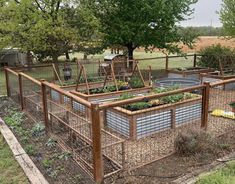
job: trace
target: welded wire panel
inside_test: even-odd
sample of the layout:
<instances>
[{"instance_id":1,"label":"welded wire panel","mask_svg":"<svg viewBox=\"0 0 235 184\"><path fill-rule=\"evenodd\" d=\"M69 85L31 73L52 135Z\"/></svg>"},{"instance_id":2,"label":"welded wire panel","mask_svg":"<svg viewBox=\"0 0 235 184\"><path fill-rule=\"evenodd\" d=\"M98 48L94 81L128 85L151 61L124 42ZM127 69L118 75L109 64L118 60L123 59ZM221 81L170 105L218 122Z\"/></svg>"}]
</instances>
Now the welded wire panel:
<instances>
[{"instance_id":1,"label":"welded wire panel","mask_svg":"<svg viewBox=\"0 0 235 184\"><path fill-rule=\"evenodd\" d=\"M12 73L8 72L9 81L10 95L11 99L17 103L19 104L20 102L20 96L19 87L19 83L18 76Z\"/></svg>"},{"instance_id":2,"label":"welded wire panel","mask_svg":"<svg viewBox=\"0 0 235 184\"><path fill-rule=\"evenodd\" d=\"M219 85L221 86L217 86L210 89L210 93L209 110L208 127L208 131L217 136L225 133L235 128L235 120L228 117L221 117L220 115L216 116L212 115L212 112L216 110L221 110L229 114L232 113L232 107L229 105L230 103L235 101L235 90L223 90L223 85Z\"/></svg>"}]
</instances>

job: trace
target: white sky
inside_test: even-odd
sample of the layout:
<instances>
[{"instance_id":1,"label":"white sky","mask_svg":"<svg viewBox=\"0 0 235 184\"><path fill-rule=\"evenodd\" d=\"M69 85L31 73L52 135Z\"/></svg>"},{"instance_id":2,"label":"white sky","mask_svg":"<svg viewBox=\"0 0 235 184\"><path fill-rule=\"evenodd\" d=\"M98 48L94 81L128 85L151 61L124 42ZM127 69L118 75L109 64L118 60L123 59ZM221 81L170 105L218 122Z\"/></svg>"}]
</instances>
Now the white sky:
<instances>
[{"instance_id":1,"label":"white sky","mask_svg":"<svg viewBox=\"0 0 235 184\"><path fill-rule=\"evenodd\" d=\"M195 7L195 11L193 15L191 15L192 19L191 20L187 20L181 23L182 26L210 26L212 20L212 26L217 27L222 26L222 24L220 22L218 13L215 12L218 11L221 9L222 0L198 0L198 2L194 5L193 6L194 9Z\"/></svg>"}]
</instances>

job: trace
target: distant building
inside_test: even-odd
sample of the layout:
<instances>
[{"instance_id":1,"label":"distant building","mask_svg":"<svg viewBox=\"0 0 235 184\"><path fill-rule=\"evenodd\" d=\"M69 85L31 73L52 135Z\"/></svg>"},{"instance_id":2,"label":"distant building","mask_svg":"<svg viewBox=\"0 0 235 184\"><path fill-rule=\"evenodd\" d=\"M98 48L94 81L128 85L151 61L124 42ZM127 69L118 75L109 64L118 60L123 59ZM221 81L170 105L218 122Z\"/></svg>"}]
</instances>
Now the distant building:
<instances>
[{"instance_id":1,"label":"distant building","mask_svg":"<svg viewBox=\"0 0 235 184\"><path fill-rule=\"evenodd\" d=\"M0 51L0 64L1 68L3 66L23 66L27 64L27 54L23 52L22 53L19 49L15 48L5 48Z\"/></svg>"}]
</instances>

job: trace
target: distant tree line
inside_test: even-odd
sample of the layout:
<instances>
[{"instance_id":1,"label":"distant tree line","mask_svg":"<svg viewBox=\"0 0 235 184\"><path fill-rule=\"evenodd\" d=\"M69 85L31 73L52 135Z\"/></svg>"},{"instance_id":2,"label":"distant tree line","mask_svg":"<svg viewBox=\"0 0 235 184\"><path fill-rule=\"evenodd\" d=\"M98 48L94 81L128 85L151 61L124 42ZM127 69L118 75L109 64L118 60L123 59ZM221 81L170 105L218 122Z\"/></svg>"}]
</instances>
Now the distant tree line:
<instances>
[{"instance_id":1,"label":"distant tree line","mask_svg":"<svg viewBox=\"0 0 235 184\"><path fill-rule=\"evenodd\" d=\"M218 27L206 26L202 26L198 27L188 27L182 28L188 31L194 32L197 36L223 36L223 31L222 27Z\"/></svg>"}]
</instances>

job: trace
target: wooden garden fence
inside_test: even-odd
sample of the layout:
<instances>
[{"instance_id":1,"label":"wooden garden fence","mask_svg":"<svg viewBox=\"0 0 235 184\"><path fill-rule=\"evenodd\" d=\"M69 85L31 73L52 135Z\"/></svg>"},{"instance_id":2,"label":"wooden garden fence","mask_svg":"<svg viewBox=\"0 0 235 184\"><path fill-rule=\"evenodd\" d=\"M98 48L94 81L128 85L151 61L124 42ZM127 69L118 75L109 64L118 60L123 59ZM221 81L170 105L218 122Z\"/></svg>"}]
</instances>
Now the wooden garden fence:
<instances>
[{"instance_id":1,"label":"wooden garden fence","mask_svg":"<svg viewBox=\"0 0 235 184\"><path fill-rule=\"evenodd\" d=\"M36 122L44 122L47 134L55 138L63 149L71 151L74 159L98 184L106 177L125 169L132 169L140 167L170 155L174 152L174 139L181 130L181 126L186 131L191 125L207 130L211 120L210 112L217 103L223 104L224 99L220 99L220 93L227 97L227 101L235 100L234 91L224 92L222 86L232 83L235 83L235 79L217 82L211 84L207 82L201 85L162 93L145 96L140 96L125 100L101 103L99 104L82 99L58 86L42 79L40 80L33 78L24 73L9 68L5 68L7 95L20 105L22 109ZM150 111L144 110L140 112L132 113L119 108L132 103L149 101L183 93L193 93L199 96L195 99L173 105L155 108ZM155 135L153 131L160 132ZM160 126L155 123L159 122ZM167 147L164 147L164 142ZM170 132L165 133L166 130Z\"/></svg>"}]
</instances>

